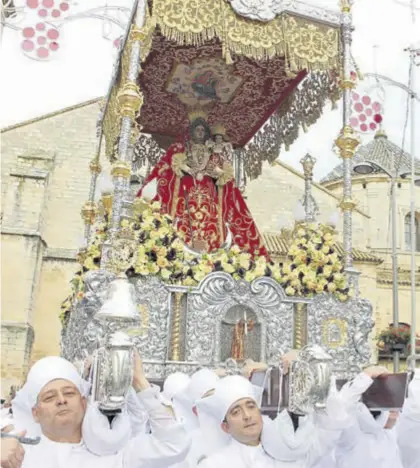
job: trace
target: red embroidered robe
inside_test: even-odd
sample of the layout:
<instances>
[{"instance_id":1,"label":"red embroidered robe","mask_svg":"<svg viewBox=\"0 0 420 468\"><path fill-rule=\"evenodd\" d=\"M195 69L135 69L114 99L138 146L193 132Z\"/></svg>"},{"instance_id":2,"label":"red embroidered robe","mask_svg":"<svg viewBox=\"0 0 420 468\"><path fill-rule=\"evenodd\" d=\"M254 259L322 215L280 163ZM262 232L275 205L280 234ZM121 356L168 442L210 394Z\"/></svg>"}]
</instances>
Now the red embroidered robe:
<instances>
[{"instance_id":1,"label":"red embroidered robe","mask_svg":"<svg viewBox=\"0 0 420 468\"><path fill-rule=\"evenodd\" d=\"M146 179L143 187L157 178L157 193L153 201L159 201L163 212L171 215L175 222L178 230L184 232L186 243L191 244L199 242L205 244L207 253L216 250L223 244L226 234L226 222L233 235L233 244L237 245L254 256L267 255L259 233L242 195L232 179L223 184L208 175L204 175L201 180L187 173L181 173L175 168L177 158L180 154L185 154L185 146L181 143L175 143L170 147ZM223 163L219 155L213 154L209 160L208 166L223 168ZM142 188L137 195L141 196Z\"/></svg>"}]
</instances>

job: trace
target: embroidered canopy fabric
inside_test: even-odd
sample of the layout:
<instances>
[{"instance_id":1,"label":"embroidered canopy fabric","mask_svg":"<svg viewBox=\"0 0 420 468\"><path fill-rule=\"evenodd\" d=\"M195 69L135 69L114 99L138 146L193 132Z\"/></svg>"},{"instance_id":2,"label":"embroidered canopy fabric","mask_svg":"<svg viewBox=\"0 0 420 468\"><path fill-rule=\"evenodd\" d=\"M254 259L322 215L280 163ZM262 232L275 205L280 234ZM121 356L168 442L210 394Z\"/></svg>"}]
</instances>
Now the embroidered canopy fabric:
<instances>
[{"instance_id":1,"label":"embroidered canopy fabric","mask_svg":"<svg viewBox=\"0 0 420 468\"><path fill-rule=\"evenodd\" d=\"M235 57L234 63L227 65L222 56L222 47L217 38L195 47L181 46L173 42L168 42L163 36L156 34L153 42L152 49L143 66L143 72L140 76L139 84L144 96L144 101L138 121L144 133L167 136L175 138L186 133L188 126L188 109L198 105L209 108L209 124L220 123L225 126L230 140L235 147L241 147L246 144L302 79L306 75L305 70L292 78L286 75L284 57L275 56L270 60L260 61L252 60L242 56Z\"/></svg>"},{"instance_id":2,"label":"embroidered canopy fabric","mask_svg":"<svg viewBox=\"0 0 420 468\"><path fill-rule=\"evenodd\" d=\"M145 99L137 121L143 133L152 134L161 147L167 147L180 135L184 133L188 125L188 109L195 105L203 106L209 109L209 123L223 123L234 147L243 148L277 109L281 108L284 116L295 103L292 97L296 92L297 87L307 75L325 73L331 76L331 71L338 68L339 56L339 25L330 21L322 22L319 16L314 19L285 11L270 21L251 20L237 14L227 0L154 0L149 2L141 50L142 66L138 84ZM126 79L133 36L128 33L117 67L115 81L106 105L102 126L106 142L106 153L108 157L114 158L115 146L119 133L118 91ZM296 119L296 126L310 124ZM157 155L152 155L148 162L153 164ZM323 94L328 94L331 89L322 89ZM266 152L261 159L270 159ZM291 141L283 141L287 148Z\"/></svg>"}]
</instances>

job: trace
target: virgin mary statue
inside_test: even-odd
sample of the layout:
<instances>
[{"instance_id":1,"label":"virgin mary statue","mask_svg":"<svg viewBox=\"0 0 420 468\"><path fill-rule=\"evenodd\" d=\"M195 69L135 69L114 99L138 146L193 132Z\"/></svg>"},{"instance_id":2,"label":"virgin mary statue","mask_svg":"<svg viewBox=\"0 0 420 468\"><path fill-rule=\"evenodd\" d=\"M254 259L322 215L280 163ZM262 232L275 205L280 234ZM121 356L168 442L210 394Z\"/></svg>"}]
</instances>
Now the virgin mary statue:
<instances>
[{"instance_id":1,"label":"virgin mary statue","mask_svg":"<svg viewBox=\"0 0 420 468\"><path fill-rule=\"evenodd\" d=\"M216 152L211 130L202 111L197 111L190 114L189 132L184 141L172 144L145 180L137 196L141 196L144 187L156 178L157 192L153 201L159 201L163 212L171 215L179 231L183 232L187 243L197 250L211 252L220 248L225 239L227 224L233 236L233 243L255 256L267 254L256 226L241 193L234 183L233 169L226 152ZM222 135L226 140L226 133L223 127L216 125L213 129L213 136L218 140Z\"/></svg>"}]
</instances>

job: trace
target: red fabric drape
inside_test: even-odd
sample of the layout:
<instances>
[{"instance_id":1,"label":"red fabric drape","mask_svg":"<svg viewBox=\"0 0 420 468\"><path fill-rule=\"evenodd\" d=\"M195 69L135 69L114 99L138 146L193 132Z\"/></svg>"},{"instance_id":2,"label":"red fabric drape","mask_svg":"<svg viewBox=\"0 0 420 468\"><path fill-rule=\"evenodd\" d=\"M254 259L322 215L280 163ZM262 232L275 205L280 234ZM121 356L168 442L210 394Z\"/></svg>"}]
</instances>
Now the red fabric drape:
<instances>
[{"instance_id":1,"label":"red fabric drape","mask_svg":"<svg viewBox=\"0 0 420 468\"><path fill-rule=\"evenodd\" d=\"M215 179L205 175L201 181L188 174L178 177L171 166L174 154L186 152L183 143L175 143L169 147L166 153L145 180L143 187L157 178L157 193L153 201L159 201L163 212L171 215L177 224L177 229L185 233L186 242L191 244L191 240L205 242L208 252L216 250L223 244L226 234L226 223L228 223L233 236L233 243L255 256L267 256L266 250L262 242L261 237L241 193L235 185L233 180L228 182L223 186L217 186ZM218 161L218 156L213 155L211 160L221 167L222 161ZM143 192L141 188L138 197Z\"/></svg>"}]
</instances>

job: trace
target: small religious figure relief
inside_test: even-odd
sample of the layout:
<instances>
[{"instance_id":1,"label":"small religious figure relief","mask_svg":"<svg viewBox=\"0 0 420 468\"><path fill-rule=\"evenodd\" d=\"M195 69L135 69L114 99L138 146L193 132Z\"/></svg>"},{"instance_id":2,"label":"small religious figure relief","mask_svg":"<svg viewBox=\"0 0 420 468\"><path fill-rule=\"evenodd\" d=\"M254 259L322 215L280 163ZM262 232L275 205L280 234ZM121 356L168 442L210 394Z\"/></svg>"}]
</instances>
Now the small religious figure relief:
<instances>
[{"instance_id":1,"label":"small religious figure relief","mask_svg":"<svg viewBox=\"0 0 420 468\"><path fill-rule=\"evenodd\" d=\"M337 324L333 323L335 324L331 324L328 331L328 341L333 343L337 343L340 342L341 336L340 330Z\"/></svg>"},{"instance_id":2,"label":"small religious figure relief","mask_svg":"<svg viewBox=\"0 0 420 468\"><path fill-rule=\"evenodd\" d=\"M347 326L347 322L345 320L341 319L330 318L323 323L322 341L324 345L335 348L335 347L339 347L344 345L346 341Z\"/></svg>"},{"instance_id":3,"label":"small religious figure relief","mask_svg":"<svg viewBox=\"0 0 420 468\"><path fill-rule=\"evenodd\" d=\"M222 348L221 359L223 361L227 359L233 359L238 362L243 362L247 359L252 359L256 361L260 359L261 326L258 322L256 314L249 307L237 305L228 310L222 322L221 338Z\"/></svg>"},{"instance_id":4,"label":"small religious figure relief","mask_svg":"<svg viewBox=\"0 0 420 468\"><path fill-rule=\"evenodd\" d=\"M254 326L254 320L249 320L241 319L235 324L233 332L231 351L231 358L237 361L241 361L245 359L245 343L244 343L246 335L253 330Z\"/></svg>"}]
</instances>

